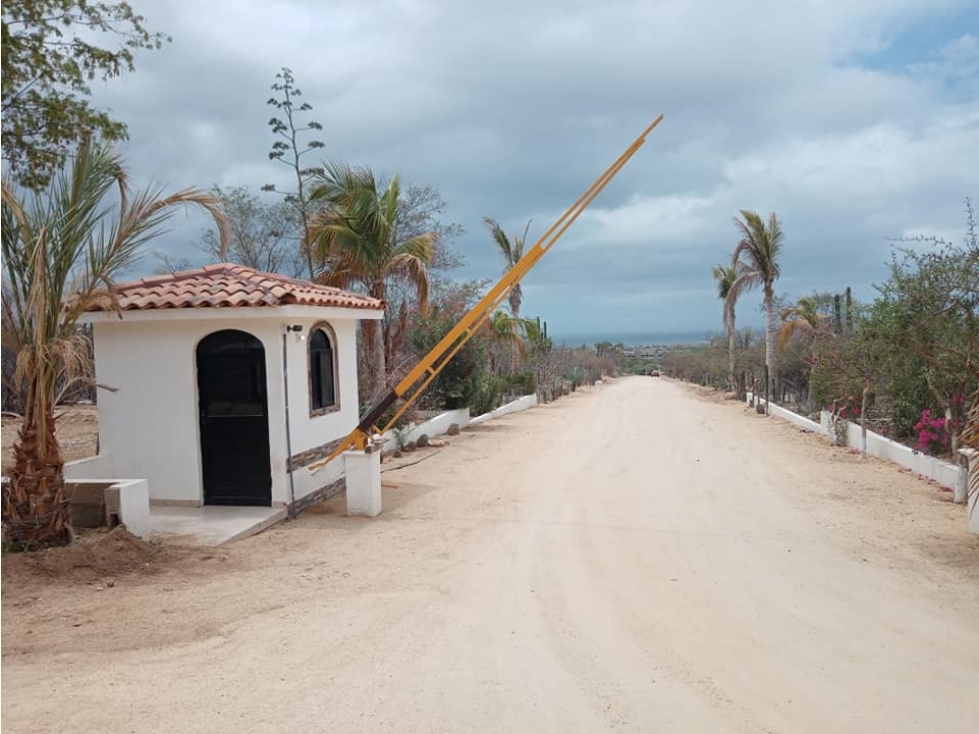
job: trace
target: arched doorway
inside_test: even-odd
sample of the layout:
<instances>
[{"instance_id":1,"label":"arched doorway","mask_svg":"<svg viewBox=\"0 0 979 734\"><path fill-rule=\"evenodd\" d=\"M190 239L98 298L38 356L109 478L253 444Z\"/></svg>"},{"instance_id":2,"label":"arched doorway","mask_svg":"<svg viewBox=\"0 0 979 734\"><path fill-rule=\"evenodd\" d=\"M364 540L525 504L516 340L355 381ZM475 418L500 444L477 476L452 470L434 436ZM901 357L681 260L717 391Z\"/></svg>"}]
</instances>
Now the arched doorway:
<instances>
[{"instance_id":1,"label":"arched doorway","mask_svg":"<svg viewBox=\"0 0 979 734\"><path fill-rule=\"evenodd\" d=\"M208 335L198 345L196 350L199 397L200 433L204 503L214 505L244 505L271 506L271 482L265 353L262 343L252 335L238 330L223 330Z\"/></svg>"}]
</instances>

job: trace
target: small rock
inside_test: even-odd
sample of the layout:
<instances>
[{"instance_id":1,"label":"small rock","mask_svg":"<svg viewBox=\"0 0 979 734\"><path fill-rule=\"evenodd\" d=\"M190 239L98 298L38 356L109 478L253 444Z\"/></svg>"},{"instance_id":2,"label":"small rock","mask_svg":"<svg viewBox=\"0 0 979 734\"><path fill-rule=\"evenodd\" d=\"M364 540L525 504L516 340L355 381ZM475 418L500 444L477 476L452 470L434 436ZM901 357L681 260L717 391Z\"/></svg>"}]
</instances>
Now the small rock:
<instances>
[{"instance_id":1,"label":"small rock","mask_svg":"<svg viewBox=\"0 0 979 734\"><path fill-rule=\"evenodd\" d=\"M416 443L413 441L408 441L403 448L403 451L408 452L413 452L416 448Z\"/></svg>"},{"instance_id":2,"label":"small rock","mask_svg":"<svg viewBox=\"0 0 979 734\"><path fill-rule=\"evenodd\" d=\"M452 436L458 435L460 432L460 426L456 423L452 423L448 428L447 435Z\"/></svg>"},{"instance_id":3,"label":"small rock","mask_svg":"<svg viewBox=\"0 0 979 734\"><path fill-rule=\"evenodd\" d=\"M428 446L430 442L428 434L421 434L417 440L417 447L422 448Z\"/></svg>"}]
</instances>

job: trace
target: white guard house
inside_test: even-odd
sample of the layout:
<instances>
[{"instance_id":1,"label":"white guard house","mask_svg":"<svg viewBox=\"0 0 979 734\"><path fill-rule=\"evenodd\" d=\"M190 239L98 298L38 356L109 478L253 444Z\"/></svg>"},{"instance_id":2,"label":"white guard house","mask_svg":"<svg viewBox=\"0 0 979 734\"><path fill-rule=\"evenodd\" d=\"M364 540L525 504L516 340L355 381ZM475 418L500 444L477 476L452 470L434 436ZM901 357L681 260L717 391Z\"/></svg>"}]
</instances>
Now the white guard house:
<instances>
[{"instance_id":1,"label":"white guard house","mask_svg":"<svg viewBox=\"0 0 979 734\"><path fill-rule=\"evenodd\" d=\"M340 489L344 462L338 459L314 475L307 467L330 452L359 422L356 334L357 320L382 318L382 302L337 289L228 264L219 265L118 285L117 294L123 312L92 311L83 319L93 325L97 381L105 387L98 394L99 456L73 465L71 473L92 478L135 477L147 479L151 504L197 507L204 505L243 505L297 508Z\"/></svg>"}]
</instances>

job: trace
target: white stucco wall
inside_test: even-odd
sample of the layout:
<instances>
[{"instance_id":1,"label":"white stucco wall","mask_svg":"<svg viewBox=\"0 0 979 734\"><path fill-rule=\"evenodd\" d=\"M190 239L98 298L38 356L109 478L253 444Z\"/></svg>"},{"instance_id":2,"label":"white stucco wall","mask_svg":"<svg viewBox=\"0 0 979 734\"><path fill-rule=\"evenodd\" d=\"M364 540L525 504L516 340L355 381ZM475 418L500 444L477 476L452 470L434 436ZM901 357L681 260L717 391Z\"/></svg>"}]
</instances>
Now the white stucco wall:
<instances>
[{"instance_id":1,"label":"white stucco wall","mask_svg":"<svg viewBox=\"0 0 979 734\"><path fill-rule=\"evenodd\" d=\"M427 420L417 424L412 424L410 429L404 437L404 442L416 441L423 435L427 435L429 439L446 433L452 424L457 424L460 429L465 428L470 422L469 408L463 408L443 412L431 417ZM383 451L394 451L398 446L398 439L394 430L389 430L382 435Z\"/></svg>"},{"instance_id":2,"label":"white stucco wall","mask_svg":"<svg viewBox=\"0 0 979 734\"><path fill-rule=\"evenodd\" d=\"M829 436L829 431L823 426L816 422L795 413L773 403L769 408L770 414L794 424L801 428L824 434ZM746 399L747 404L752 405L754 395L748 391ZM764 405L766 401L762 398L758 398L759 403Z\"/></svg>"},{"instance_id":3,"label":"white stucco wall","mask_svg":"<svg viewBox=\"0 0 979 734\"><path fill-rule=\"evenodd\" d=\"M954 487L961 479L963 468L951 462L924 454L893 440L867 430L867 453L872 456L893 462L908 469L916 474L932 479L943 486ZM770 405L770 414L833 439L832 419L829 411L821 411L819 424L774 404ZM858 422L847 421L847 447L859 450L862 448L862 431ZM751 404L753 396L748 392L747 402ZM758 402L764 406L764 398L758 398Z\"/></svg>"},{"instance_id":4,"label":"white stucco wall","mask_svg":"<svg viewBox=\"0 0 979 734\"><path fill-rule=\"evenodd\" d=\"M488 413L472 418L470 422L471 425L476 425L480 423L534 407L538 404L537 394L531 394L519 398L496 409Z\"/></svg>"},{"instance_id":5,"label":"white stucco wall","mask_svg":"<svg viewBox=\"0 0 979 734\"><path fill-rule=\"evenodd\" d=\"M356 311L292 307L281 309L206 309L198 319L183 313L140 315L134 318L93 318L97 381L118 391L99 390L100 452L115 476L148 478L151 500L202 503L196 348L202 338L221 329L237 329L254 335L265 347L273 505L290 501L283 359L283 337L284 333L289 373L289 407L292 456L345 435L358 423L356 343ZM339 410L311 417L308 372L308 337L309 329L327 317L336 337ZM315 475L300 469L293 476L296 499L335 480L343 466L335 470L331 467ZM285 333L286 325L302 325L301 333ZM78 470L96 470L97 463Z\"/></svg>"}]
</instances>

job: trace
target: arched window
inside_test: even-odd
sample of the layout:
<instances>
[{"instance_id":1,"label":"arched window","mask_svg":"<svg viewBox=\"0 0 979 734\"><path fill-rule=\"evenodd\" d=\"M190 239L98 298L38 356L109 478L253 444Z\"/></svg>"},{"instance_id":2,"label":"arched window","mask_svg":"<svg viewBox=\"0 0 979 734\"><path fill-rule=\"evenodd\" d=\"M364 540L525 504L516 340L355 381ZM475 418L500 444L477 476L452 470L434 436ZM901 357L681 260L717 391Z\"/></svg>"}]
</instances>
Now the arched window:
<instances>
[{"instance_id":1,"label":"arched window","mask_svg":"<svg viewBox=\"0 0 979 734\"><path fill-rule=\"evenodd\" d=\"M311 400L310 404L312 412L324 411L337 406L336 368L334 342L331 330L323 325L312 328L309 339L310 379Z\"/></svg>"}]
</instances>

